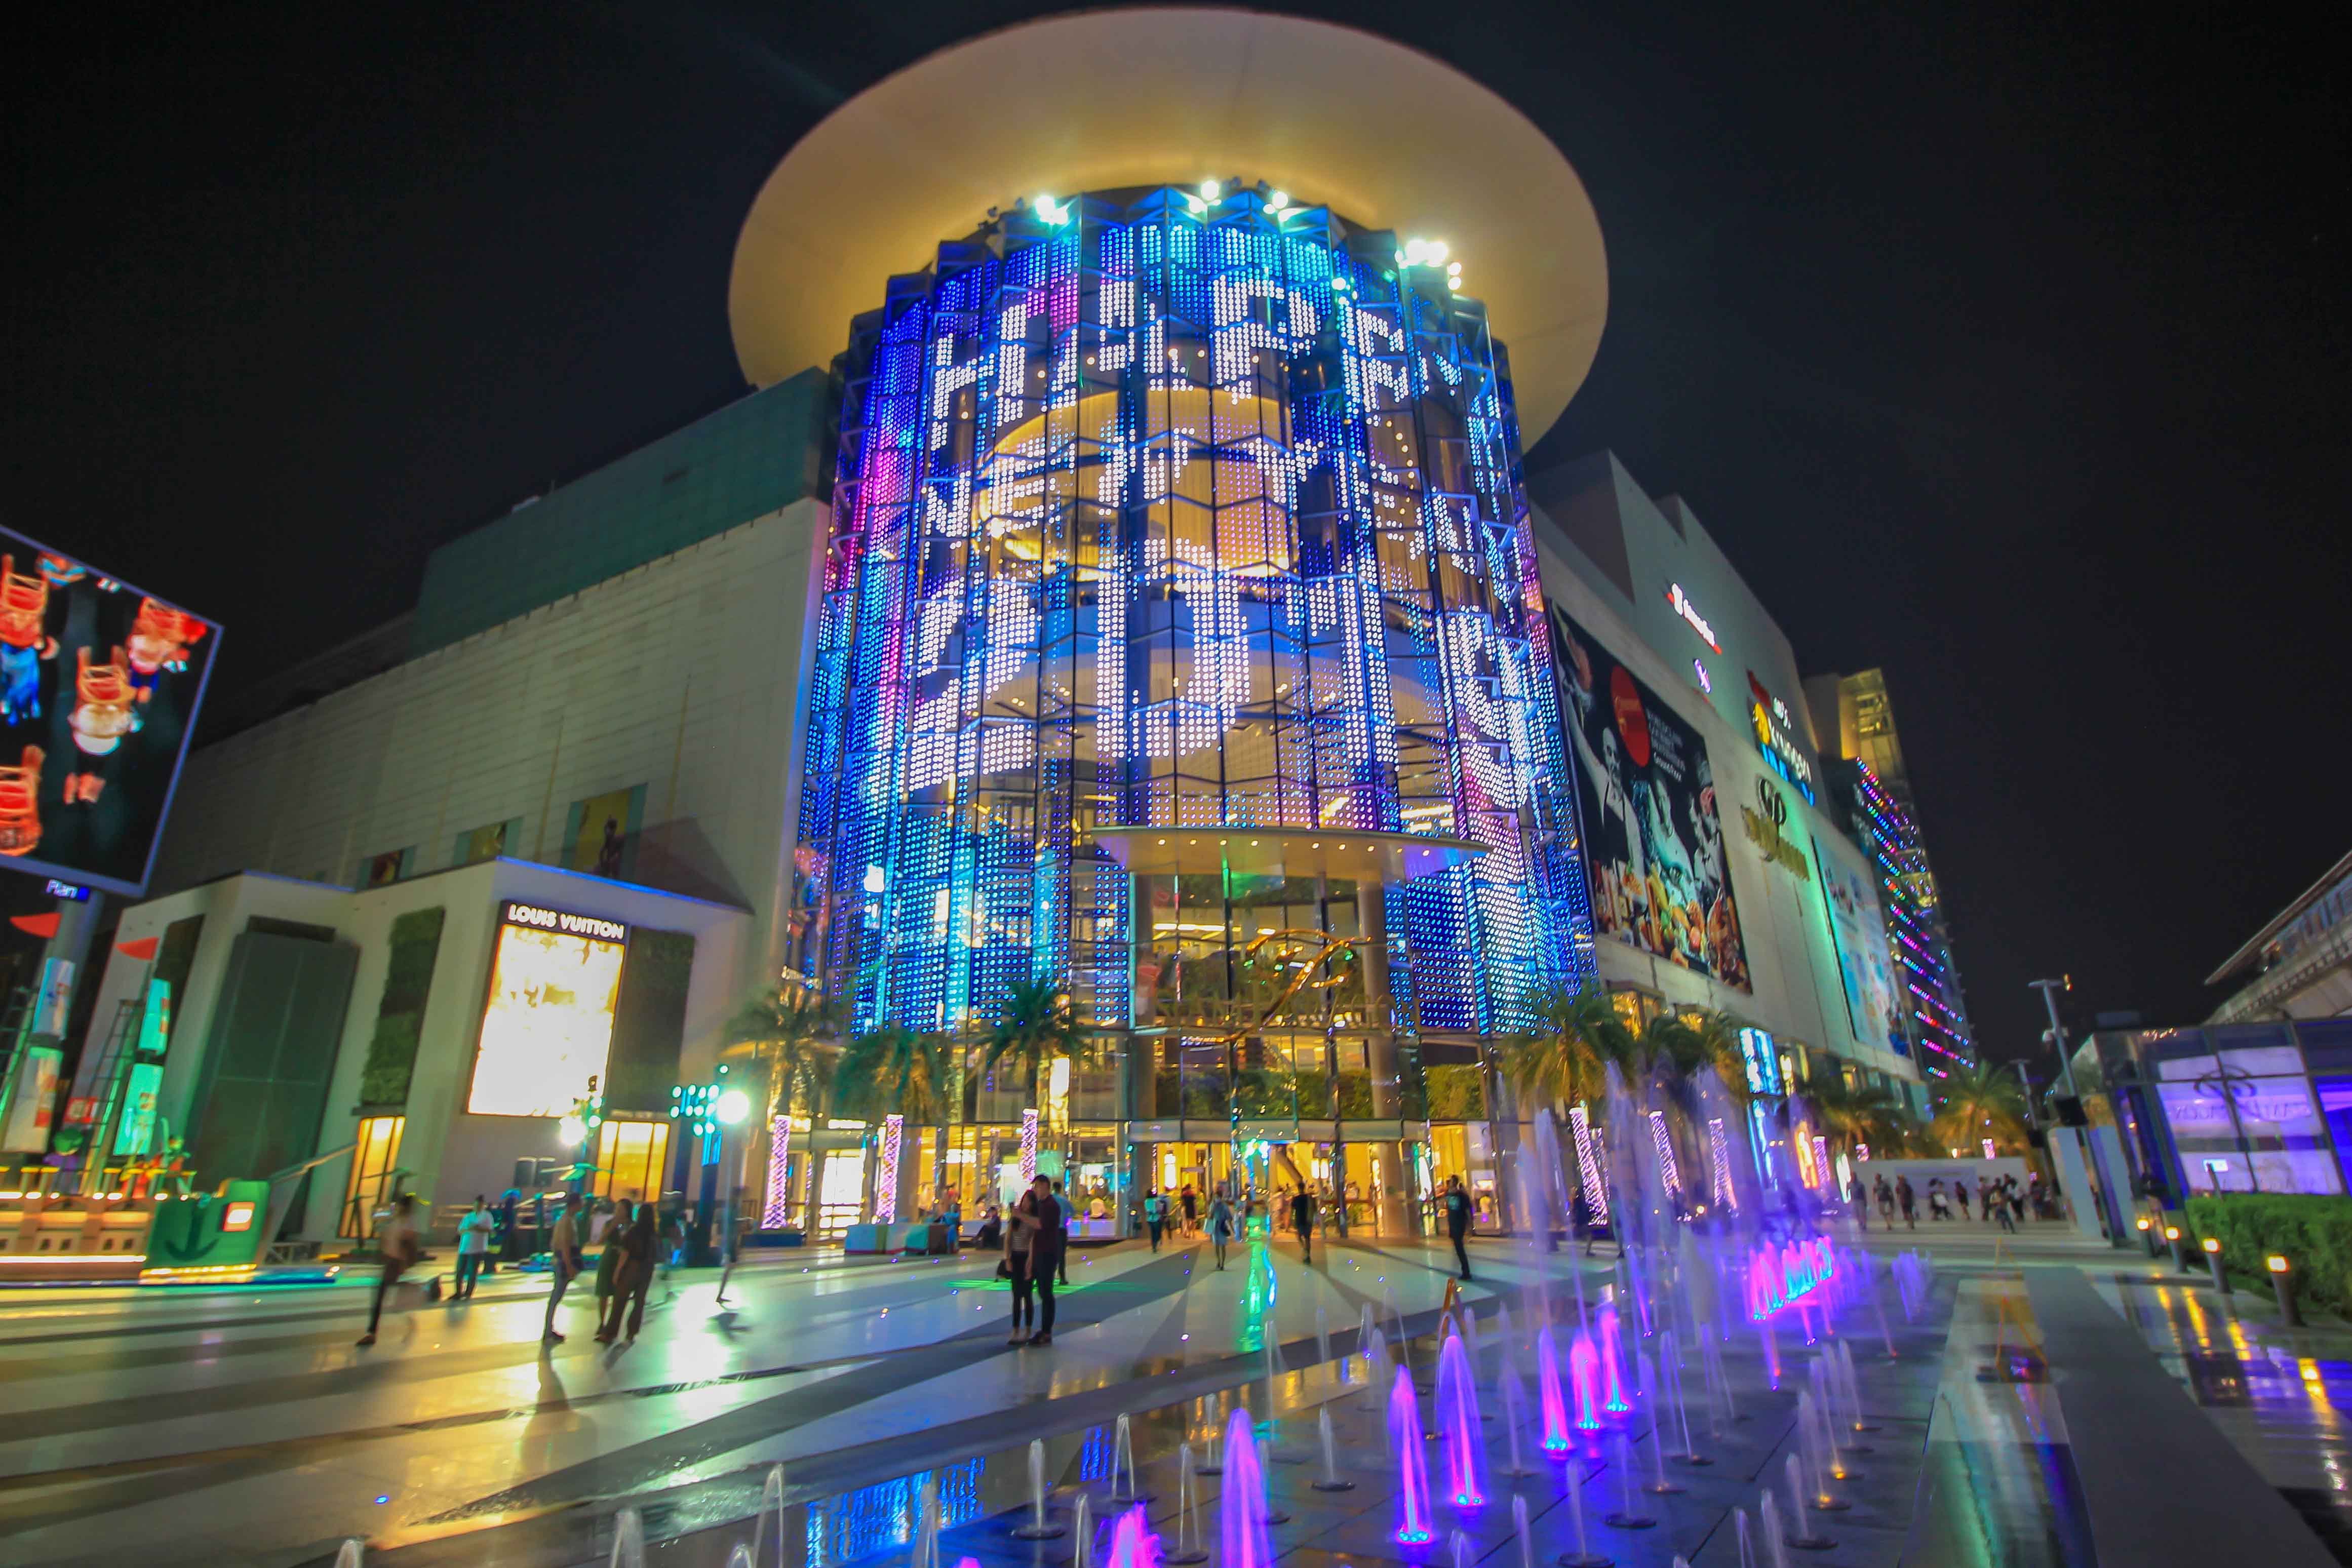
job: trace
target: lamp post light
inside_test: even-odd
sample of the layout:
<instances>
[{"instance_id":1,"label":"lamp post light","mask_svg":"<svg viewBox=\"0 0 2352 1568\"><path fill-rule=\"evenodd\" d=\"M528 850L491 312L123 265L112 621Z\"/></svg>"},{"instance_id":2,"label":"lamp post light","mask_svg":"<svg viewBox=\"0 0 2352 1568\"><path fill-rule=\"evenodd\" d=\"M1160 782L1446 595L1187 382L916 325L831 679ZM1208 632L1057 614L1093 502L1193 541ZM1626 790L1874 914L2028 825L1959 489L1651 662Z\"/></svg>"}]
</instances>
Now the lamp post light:
<instances>
[{"instance_id":1,"label":"lamp post light","mask_svg":"<svg viewBox=\"0 0 2352 1568\"><path fill-rule=\"evenodd\" d=\"M2216 1286L2223 1295L2231 1295L2233 1291L2226 1274L2221 1255L2222 1245L2219 1237L2203 1237L2201 1245Z\"/></svg>"},{"instance_id":2,"label":"lamp post light","mask_svg":"<svg viewBox=\"0 0 2352 1568\"><path fill-rule=\"evenodd\" d=\"M2275 1297L2283 1321L2287 1326L2299 1327L2304 1325L2296 1303L2295 1291L2288 1259L2284 1256L2273 1254L2266 1258L2267 1267L2273 1279Z\"/></svg>"},{"instance_id":3,"label":"lamp post light","mask_svg":"<svg viewBox=\"0 0 2352 1568\"><path fill-rule=\"evenodd\" d=\"M2189 1274L2194 1271L2184 1246L2184 1234L2182 1228L2176 1225L2167 1225L2164 1228L2164 1235L2171 1251L2178 1271Z\"/></svg>"}]
</instances>

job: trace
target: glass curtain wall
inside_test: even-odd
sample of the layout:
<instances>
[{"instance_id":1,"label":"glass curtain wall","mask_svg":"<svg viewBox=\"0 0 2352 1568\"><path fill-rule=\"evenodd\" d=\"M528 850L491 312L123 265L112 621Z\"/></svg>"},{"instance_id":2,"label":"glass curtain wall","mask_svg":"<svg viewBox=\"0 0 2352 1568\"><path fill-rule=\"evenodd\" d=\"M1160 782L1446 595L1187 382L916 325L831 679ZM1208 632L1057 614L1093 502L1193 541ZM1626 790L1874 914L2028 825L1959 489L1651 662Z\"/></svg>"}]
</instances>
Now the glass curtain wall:
<instances>
[{"instance_id":1,"label":"glass curtain wall","mask_svg":"<svg viewBox=\"0 0 2352 1568\"><path fill-rule=\"evenodd\" d=\"M845 359L832 545L823 587L795 879L795 966L845 1002L856 1030L892 1025L978 1037L1013 984L1043 975L1066 985L1083 1026L1129 1041L1124 1116L1223 1120L1426 1117L1410 1047L1423 1037L1472 1042L1522 1025L1534 993L1591 973L1590 934L1505 355L1453 264L1265 191L1159 188L1036 201L940 249L930 271L891 280L882 308L856 321ZM1483 850L1411 882L1238 873L1214 864L1136 876L1098 836L1117 829L1255 827L1437 836ZM1254 940L1286 931L1351 943L1344 974L1264 1014L1311 943L1252 956ZM976 1085L970 1114L994 1126L1003 1085Z\"/></svg>"}]
</instances>

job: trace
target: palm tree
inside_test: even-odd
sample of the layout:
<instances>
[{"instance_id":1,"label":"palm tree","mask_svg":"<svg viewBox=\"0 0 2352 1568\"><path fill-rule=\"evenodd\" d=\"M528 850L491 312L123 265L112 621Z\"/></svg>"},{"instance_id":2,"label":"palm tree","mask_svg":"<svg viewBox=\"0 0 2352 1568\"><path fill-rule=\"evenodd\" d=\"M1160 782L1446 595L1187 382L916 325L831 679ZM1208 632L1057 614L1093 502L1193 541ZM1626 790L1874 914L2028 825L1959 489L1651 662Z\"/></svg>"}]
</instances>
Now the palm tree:
<instances>
[{"instance_id":1,"label":"palm tree","mask_svg":"<svg viewBox=\"0 0 2352 1568\"><path fill-rule=\"evenodd\" d=\"M1041 1105L1040 1085L1051 1062L1067 1058L1074 1071L1100 1065L1109 1057L1108 1038L1088 1033L1076 1019L1067 993L1056 981L1042 977L1013 983L981 1050L981 1071L991 1074L1003 1062L1023 1072L1030 1104ZM1050 1116L1050 1107L1041 1106L1041 1112Z\"/></svg>"},{"instance_id":2,"label":"palm tree","mask_svg":"<svg viewBox=\"0 0 2352 1568\"><path fill-rule=\"evenodd\" d=\"M1937 1111L1931 1128L1943 1148L1969 1147L1988 1137L1998 1142L2024 1143L2028 1126L2025 1101L2015 1079L1981 1063L1974 1067L1956 1069L1944 1078L1937 1092Z\"/></svg>"},{"instance_id":3,"label":"palm tree","mask_svg":"<svg viewBox=\"0 0 2352 1568\"><path fill-rule=\"evenodd\" d=\"M1498 1051L1498 1070L1524 1100L1549 1104L1583 1102L1599 1099L1605 1092L1607 1066L1630 1064L1636 1053L1635 1041L1606 994L1594 984L1576 990L1558 986L1538 994L1530 1004L1537 1021L1533 1027L1510 1038Z\"/></svg>"},{"instance_id":4,"label":"palm tree","mask_svg":"<svg viewBox=\"0 0 2352 1568\"><path fill-rule=\"evenodd\" d=\"M1803 1091L1829 1145L1835 1151L1851 1153L1856 1145L1867 1145L1875 1152L1896 1153L1907 1145L1913 1134L1907 1110L1896 1097L1882 1087L1855 1088L1849 1085L1843 1074L1831 1074L1809 1082Z\"/></svg>"},{"instance_id":5,"label":"palm tree","mask_svg":"<svg viewBox=\"0 0 2352 1568\"><path fill-rule=\"evenodd\" d=\"M947 1141L951 1102L950 1047L946 1036L890 1026L854 1037L844 1050L835 1069L835 1106L845 1114L868 1118L893 1113L934 1129L934 1196L945 1190Z\"/></svg>"},{"instance_id":6,"label":"palm tree","mask_svg":"<svg viewBox=\"0 0 2352 1568\"><path fill-rule=\"evenodd\" d=\"M811 1131L805 1230L814 1236L819 1190L814 1170L814 1131L823 1100L834 1077L835 1047L842 1026L839 1008L810 987L781 985L751 1000L730 1021L725 1037L729 1047L746 1047L766 1066L768 1076L768 1123L788 1114L796 1095L806 1104ZM789 1126L787 1122L784 1152L789 1163Z\"/></svg>"},{"instance_id":7,"label":"palm tree","mask_svg":"<svg viewBox=\"0 0 2352 1568\"><path fill-rule=\"evenodd\" d=\"M1744 1105L1750 1096L1745 1058L1739 1042L1740 1024L1731 1015L1718 1010L1697 1009L1660 1015L1650 1020L1637 1044L1637 1052L1664 1081L1669 1095L1678 1106L1695 1117L1699 1077L1711 1069L1735 1101Z\"/></svg>"},{"instance_id":8,"label":"palm tree","mask_svg":"<svg viewBox=\"0 0 2352 1568\"><path fill-rule=\"evenodd\" d=\"M991 1074L1006 1060L1022 1072L1031 1103L1037 1101L1041 1079L1053 1058L1082 1055L1084 1037L1072 1014L1068 997L1061 986L1052 979L1041 977L1012 983L982 1050L981 1069Z\"/></svg>"}]
</instances>

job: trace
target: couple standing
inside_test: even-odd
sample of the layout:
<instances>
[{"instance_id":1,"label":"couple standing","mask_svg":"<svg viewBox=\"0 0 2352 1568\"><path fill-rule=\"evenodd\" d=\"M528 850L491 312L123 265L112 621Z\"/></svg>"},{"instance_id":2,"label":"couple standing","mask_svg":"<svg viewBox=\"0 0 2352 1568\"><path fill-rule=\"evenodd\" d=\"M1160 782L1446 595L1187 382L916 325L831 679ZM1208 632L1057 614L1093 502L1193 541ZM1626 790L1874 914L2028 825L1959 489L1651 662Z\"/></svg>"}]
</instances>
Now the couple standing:
<instances>
[{"instance_id":1,"label":"couple standing","mask_svg":"<svg viewBox=\"0 0 2352 1568\"><path fill-rule=\"evenodd\" d=\"M1050 1346L1055 1317L1055 1290L1057 1274L1064 1267L1067 1219L1047 1177L1040 1173L1006 1215L1006 1258L1003 1269L1011 1281L1013 1298L1012 1345Z\"/></svg>"}]
</instances>

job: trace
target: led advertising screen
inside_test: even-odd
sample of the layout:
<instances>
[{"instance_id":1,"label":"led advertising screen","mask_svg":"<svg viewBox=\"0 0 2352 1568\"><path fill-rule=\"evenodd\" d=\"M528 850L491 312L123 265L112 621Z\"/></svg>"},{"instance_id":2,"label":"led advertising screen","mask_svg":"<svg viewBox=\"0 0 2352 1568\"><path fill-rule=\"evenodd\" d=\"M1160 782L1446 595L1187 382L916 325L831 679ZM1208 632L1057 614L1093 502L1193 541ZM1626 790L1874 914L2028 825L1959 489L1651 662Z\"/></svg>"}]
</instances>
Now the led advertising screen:
<instances>
[{"instance_id":1,"label":"led advertising screen","mask_svg":"<svg viewBox=\"0 0 2352 1568\"><path fill-rule=\"evenodd\" d=\"M1839 965L1851 1029L1858 1041L1901 1054L1909 1054L1889 949L1879 909L1871 895L1869 880L1858 856L1841 847L1832 850L1818 835L1813 839L1814 860L1823 891L1831 937Z\"/></svg>"},{"instance_id":2,"label":"led advertising screen","mask_svg":"<svg viewBox=\"0 0 2352 1568\"><path fill-rule=\"evenodd\" d=\"M509 902L503 910L467 1110L473 1114L561 1118L593 1092L591 1079L600 1079L607 1068L627 928L616 922Z\"/></svg>"},{"instance_id":3,"label":"led advertising screen","mask_svg":"<svg viewBox=\"0 0 2352 1568\"><path fill-rule=\"evenodd\" d=\"M0 865L136 897L144 888L219 640L219 627L7 529L0 529Z\"/></svg>"},{"instance_id":4,"label":"led advertising screen","mask_svg":"<svg viewBox=\"0 0 2352 1568\"><path fill-rule=\"evenodd\" d=\"M1563 720L1575 769L1596 931L1745 991L1749 982L1709 763L1702 737L1589 634L1554 605L1551 617L1564 689Z\"/></svg>"}]
</instances>

